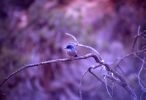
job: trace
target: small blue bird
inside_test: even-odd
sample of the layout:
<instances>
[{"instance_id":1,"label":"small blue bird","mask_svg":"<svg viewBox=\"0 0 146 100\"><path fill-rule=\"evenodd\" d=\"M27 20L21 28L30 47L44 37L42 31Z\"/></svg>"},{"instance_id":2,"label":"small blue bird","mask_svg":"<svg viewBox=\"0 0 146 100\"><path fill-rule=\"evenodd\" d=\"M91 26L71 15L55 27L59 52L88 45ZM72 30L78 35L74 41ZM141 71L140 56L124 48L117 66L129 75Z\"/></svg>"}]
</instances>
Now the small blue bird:
<instances>
[{"instance_id":1,"label":"small blue bird","mask_svg":"<svg viewBox=\"0 0 146 100\"><path fill-rule=\"evenodd\" d=\"M65 47L67 54L71 57L77 57L77 53L76 46L73 44L69 44Z\"/></svg>"}]
</instances>

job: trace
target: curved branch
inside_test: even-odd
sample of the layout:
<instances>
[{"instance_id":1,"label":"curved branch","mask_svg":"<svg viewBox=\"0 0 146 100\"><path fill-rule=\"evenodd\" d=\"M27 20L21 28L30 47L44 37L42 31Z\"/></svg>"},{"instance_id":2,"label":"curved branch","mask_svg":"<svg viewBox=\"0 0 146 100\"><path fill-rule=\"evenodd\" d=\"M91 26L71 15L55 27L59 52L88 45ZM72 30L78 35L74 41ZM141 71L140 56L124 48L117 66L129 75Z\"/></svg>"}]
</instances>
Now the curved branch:
<instances>
[{"instance_id":1,"label":"curved branch","mask_svg":"<svg viewBox=\"0 0 146 100\"><path fill-rule=\"evenodd\" d=\"M75 36L72 35L68 33L64 33L69 36L78 44L79 44L79 43Z\"/></svg>"},{"instance_id":2,"label":"curved branch","mask_svg":"<svg viewBox=\"0 0 146 100\"><path fill-rule=\"evenodd\" d=\"M7 77L0 83L0 87L1 87L12 77L18 73L28 68L29 68L42 65L54 63L64 62L76 60L82 59L86 59L93 56L93 54L89 53L90 54L86 54L86 55L73 58L68 58L58 59L46 61L34 64L29 64L24 66L12 73Z\"/></svg>"}]
</instances>

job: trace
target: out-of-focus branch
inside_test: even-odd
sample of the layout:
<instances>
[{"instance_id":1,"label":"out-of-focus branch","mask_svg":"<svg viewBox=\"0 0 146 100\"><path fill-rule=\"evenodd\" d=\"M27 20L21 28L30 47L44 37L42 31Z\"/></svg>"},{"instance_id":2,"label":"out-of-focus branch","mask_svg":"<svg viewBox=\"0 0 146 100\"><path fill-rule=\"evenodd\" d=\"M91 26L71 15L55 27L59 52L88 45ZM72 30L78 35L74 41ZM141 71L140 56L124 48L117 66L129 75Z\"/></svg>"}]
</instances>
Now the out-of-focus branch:
<instances>
[{"instance_id":1,"label":"out-of-focus branch","mask_svg":"<svg viewBox=\"0 0 146 100\"><path fill-rule=\"evenodd\" d=\"M82 89L81 86L82 88L83 79L88 72L92 75L103 84L105 83L96 75L90 70L95 69L103 65L96 65L98 66L89 67L86 72L85 71L81 78L80 83L79 90L80 100L82 100Z\"/></svg>"},{"instance_id":2,"label":"out-of-focus branch","mask_svg":"<svg viewBox=\"0 0 146 100\"><path fill-rule=\"evenodd\" d=\"M140 29L141 27L139 25L137 34L134 38L134 40L132 46L132 51L134 51L134 48L136 44L137 40L140 36Z\"/></svg>"},{"instance_id":3,"label":"out-of-focus branch","mask_svg":"<svg viewBox=\"0 0 146 100\"><path fill-rule=\"evenodd\" d=\"M144 49L136 51L129 53L125 56L121 58L115 66L117 66L125 59L132 55L136 55L135 54L145 52L146 48L144 48ZM140 58L139 58L140 60L142 59ZM136 56L136 57L137 57L138 56Z\"/></svg>"},{"instance_id":4,"label":"out-of-focus branch","mask_svg":"<svg viewBox=\"0 0 146 100\"><path fill-rule=\"evenodd\" d=\"M145 92L146 92L146 89L143 84L141 78L141 76L140 76L144 67L145 60L145 56L144 59L143 59L141 67L138 73L138 77L137 75L138 79L139 86L140 86L142 91Z\"/></svg>"},{"instance_id":5,"label":"out-of-focus branch","mask_svg":"<svg viewBox=\"0 0 146 100\"><path fill-rule=\"evenodd\" d=\"M108 87L106 75L105 74L104 81L99 78L93 71L92 73L92 69L95 69L103 65L100 65L98 66L88 68L89 73L94 76L97 80L101 80L99 81L104 85L105 85L106 90L109 96L112 97L111 93L110 92Z\"/></svg>"},{"instance_id":6,"label":"out-of-focus branch","mask_svg":"<svg viewBox=\"0 0 146 100\"><path fill-rule=\"evenodd\" d=\"M144 68L144 64L145 64L146 57L143 58L145 59L141 59L139 58L142 62L142 64L139 71L137 76L138 78L138 83L142 91L140 98L140 100L144 100L146 93L146 87L144 87L144 84L141 79L141 74Z\"/></svg>"},{"instance_id":7,"label":"out-of-focus branch","mask_svg":"<svg viewBox=\"0 0 146 100\"><path fill-rule=\"evenodd\" d=\"M107 75L104 76L104 77L106 90L109 96L112 98L112 93L110 93L108 86Z\"/></svg>"},{"instance_id":8,"label":"out-of-focus branch","mask_svg":"<svg viewBox=\"0 0 146 100\"><path fill-rule=\"evenodd\" d=\"M146 31L146 30L145 30L141 32L140 31L141 27L139 25L137 34L134 38L134 40L132 46L132 51L134 51L135 46L138 40L138 37L139 39L142 35L143 37L143 35Z\"/></svg>"}]
</instances>

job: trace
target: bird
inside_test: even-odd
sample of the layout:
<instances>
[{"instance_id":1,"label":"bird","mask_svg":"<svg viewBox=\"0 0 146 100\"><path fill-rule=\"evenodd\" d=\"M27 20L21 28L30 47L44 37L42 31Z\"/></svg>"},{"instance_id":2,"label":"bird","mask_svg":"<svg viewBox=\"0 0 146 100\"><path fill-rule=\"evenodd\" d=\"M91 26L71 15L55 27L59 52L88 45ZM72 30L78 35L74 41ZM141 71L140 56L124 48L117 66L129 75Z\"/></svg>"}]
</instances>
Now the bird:
<instances>
[{"instance_id":1,"label":"bird","mask_svg":"<svg viewBox=\"0 0 146 100\"><path fill-rule=\"evenodd\" d=\"M67 44L65 48L67 53L70 57L77 57L77 53L76 46L73 44L68 44L68 46Z\"/></svg>"}]
</instances>

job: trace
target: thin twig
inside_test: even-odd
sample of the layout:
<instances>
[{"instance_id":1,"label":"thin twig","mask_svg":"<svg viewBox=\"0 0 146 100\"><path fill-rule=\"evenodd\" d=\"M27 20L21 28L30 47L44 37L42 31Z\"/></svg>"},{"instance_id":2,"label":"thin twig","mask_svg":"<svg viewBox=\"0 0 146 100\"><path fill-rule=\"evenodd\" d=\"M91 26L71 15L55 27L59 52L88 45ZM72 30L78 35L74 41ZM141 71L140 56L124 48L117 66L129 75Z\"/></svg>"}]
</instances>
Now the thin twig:
<instances>
[{"instance_id":1,"label":"thin twig","mask_svg":"<svg viewBox=\"0 0 146 100\"><path fill-rule=\"evenodd\" d=\"M83 47L89 49L94 52L96 53L94 54L98 54L97 55L101 61L105 61L103 60L102 59L100 53L95 49L93 47L81 44L78 44L78 46Z\"/></svg>"},{"instance_id":2,"label":"thin twig","mask_svg":"<svg viewBox=\"0 0 146 100\"><path fill-rule=\"evenodd\" d=\"M134 51L134 48L136 44L138 37L139 39L140 33L140 27L141 29L140 24L138 28L137 34L134 38L134 40L132 46L132 51Z\"/></svg>"},{"instance_id":3,"label":"thin twig","mask_svg":"<svg viewBox=\"0 0 146 100\"><path fill-rule=\"evenodd\" d=\"M146 89L143 85L141 78L141 76L140 76L144 67L145 60L145 56L144 59L143 59L141 67L138 73L138 77L137 75L138 79L138 82L140 86L142 91L145 92L146 92Z\"/></svg>"},{"instance_id":4,"label":"thin twig","mask_svg":"<svg viewBox=\"0 0 146 100\"><path fill-rule=\"evenodd\" d=\"M91 67L89 68L88 69L89 73L92 75L98 80L102 83L104 83L97 75L92 72L92 69L95 69Z\"/></svg>"},{"instance_id":5,"label":"thin twig","mask_svg":"<svg viewBox=\"0 0 146 100\"><path fill-rule=\"evenodd\" d=\"M95 69L103 65L96 65L98 66L89 67L86 72L85 71L81 78L80 83L79 91L80 99L81 100L82 100L82 91L81 86L82 88L83 79L88 72L92 75L96 77L98 81L99 80L101 83L105 83L91 71L91 69Z\"/></svg>"},{"instance_id":6,"label":"thin twig","mask_svg":"<svg viewBox=\"0 0 146 100\"><path fill-rule=\"evenodd\" d=\"M132 55L135 55L136 53L140 53L145 51L146 49L146 48L141 50L140 50L129 53L125 56L120 59L116 65L117 66L118 65L125 59Z\"/></svg>"},{"instance_id":7,"label":"thin twig","mask_svg":"<svg viewBox=\"0 0 146 100\"><path fill-rule=\"evenodd\" d=\"M85 72L84 73L81 78L79 88L79 92L80 100L82 100L82 90L81 86L82 88L83 79L88 72L88 70Z\"/></svg>"},{"instance_id":8,"label":"thin twig","mask_svg":"<svg viewBox=\"0 0 146 100\"><path fill-rule=\"evenodd\" d=\"M68 33L64 33L67 35L71 37L76 43L76 44L80 44L79 43L75 36L72 35Z\"/></svg>"},{"instance_id":9,"label":"thin twig","mask_svg":"<svg viewBox=\"0 0 146 100\"><path fill-rule=\"evenodd\" d=\"M92 69L94 68L90 67L89 70L89 71L96 79L101 81L103 85L104 84L106 88L106 90L107 92L110 97L112 97L108 88L108 86L106 78L104 77L105 78L105 82L102 81L97 75L92 72Z\"/></svg>"},{"instance_id":10,"label":"thin twig","mask_svg":"<svg viewBox=\"0 0 146 100\"><path fill-rule=\"evenodd\" d=\"M134 38L134 40L132 44L132 51L134 51L135 46L138 40L138 38L140 38L146 31L146 30L145 30L141 32L140 29L141 31L141 26L139 25L138 29L137 34Z\"/></svg>"},{"instance_id":11,"label":"thin twig","mask_svg":"<svg viewBox=\"0 0 146 100\"><path fill-rule=\"evenodd\" d=\"M109 90L107 80L107 76L105 75L104 77L106 90L109 96L112 98L112 95Z\"/></svg>"}]
</instances>

